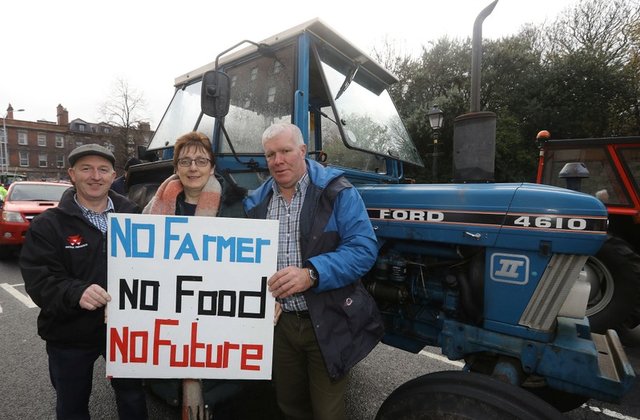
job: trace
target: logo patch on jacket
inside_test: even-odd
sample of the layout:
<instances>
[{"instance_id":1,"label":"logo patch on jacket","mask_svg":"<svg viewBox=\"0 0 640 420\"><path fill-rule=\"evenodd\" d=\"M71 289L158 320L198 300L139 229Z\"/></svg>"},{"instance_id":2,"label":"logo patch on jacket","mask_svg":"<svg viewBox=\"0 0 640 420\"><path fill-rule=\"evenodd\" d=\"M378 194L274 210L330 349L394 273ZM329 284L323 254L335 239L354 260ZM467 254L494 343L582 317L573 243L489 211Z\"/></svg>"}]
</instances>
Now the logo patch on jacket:
<instances>
[{"instance_id":1,"label":"logo patch on jacket","mask_svg":"<svg viewBox=\"0 0 640 420\"><path fill-rule=\"evenodd\" d=\"M67 240L68 245L65 246L65 248L69 249L69 248L73 249L82 248L88 246L88 244L87 243L83 243L83 239L81 235L71 235L66 238Z\"/></svg>"}]
</instances>

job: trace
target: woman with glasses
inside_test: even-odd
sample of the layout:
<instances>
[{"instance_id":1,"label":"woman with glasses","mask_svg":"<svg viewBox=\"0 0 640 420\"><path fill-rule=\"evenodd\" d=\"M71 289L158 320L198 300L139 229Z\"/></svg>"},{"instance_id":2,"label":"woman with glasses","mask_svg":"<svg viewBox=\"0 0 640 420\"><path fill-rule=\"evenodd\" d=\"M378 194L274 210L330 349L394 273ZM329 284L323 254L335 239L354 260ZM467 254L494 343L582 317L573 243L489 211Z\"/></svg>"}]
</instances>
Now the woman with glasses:
<instances>
[{"instance_id":1,"label":"woman with glasses","mask_svg":"<svg viewBox=\"0 0 640 420\"><path fill-rule=\"evenodd\" d=\"M173 163L175 173L162 183L151 200L143 210L144 214L154 214L196 216L216 216L220 205L221 186L213 174L215 167L215 158L211 148L211 144L206 135L198 132L189 132L178 139L175 144Z\"/></svg>"},{"instance_id":2,"label":"woman with glasses","mask_svg":"<svg viewBox=\"0 0 640 420\"><path fill-rule=\"evenodd\" d=\"M174 173L162 183L149 203L144 207L143 214L150 214L216 217L220 205L221 187L214 175L215 163L215 158L211 148L211 144L207 136L198 132L190 132L181 136L174 145L174 155L173 159ZM183 379L182 384L183 418L189 418L188 413L203 413L205 409L203 401L201 385L200 381L196 379ZM171 380L159 380L147 380L149 386L154 392L157 386L159 395L163 395L162 390L167 388L163 383Z\"/></svg>"}]
</instances>

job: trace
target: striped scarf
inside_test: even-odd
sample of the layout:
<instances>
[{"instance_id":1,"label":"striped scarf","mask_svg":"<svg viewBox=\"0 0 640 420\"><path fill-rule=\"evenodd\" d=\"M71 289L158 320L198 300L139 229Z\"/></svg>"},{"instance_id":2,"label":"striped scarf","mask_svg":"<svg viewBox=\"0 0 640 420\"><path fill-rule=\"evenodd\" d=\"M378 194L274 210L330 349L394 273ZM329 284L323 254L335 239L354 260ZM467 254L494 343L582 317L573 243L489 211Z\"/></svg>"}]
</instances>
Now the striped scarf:
<instances>
[{"instance_id":1,"label":"striped scarf","mask_svg":"<svg viewBox=\"0 0 640 420\"><path fill-rule=\"evenodd\" d=\"M151 214L174 215L176 211L176 200L178 196L183 190L183 186L177 175L174 174L165 180L159 187L154 196L144 209L142 214ZM216 216L220 205L221 191L221 187L215 176L211 175L200 194L196 208L195 216Z\"/></svg>"}]
</instances>

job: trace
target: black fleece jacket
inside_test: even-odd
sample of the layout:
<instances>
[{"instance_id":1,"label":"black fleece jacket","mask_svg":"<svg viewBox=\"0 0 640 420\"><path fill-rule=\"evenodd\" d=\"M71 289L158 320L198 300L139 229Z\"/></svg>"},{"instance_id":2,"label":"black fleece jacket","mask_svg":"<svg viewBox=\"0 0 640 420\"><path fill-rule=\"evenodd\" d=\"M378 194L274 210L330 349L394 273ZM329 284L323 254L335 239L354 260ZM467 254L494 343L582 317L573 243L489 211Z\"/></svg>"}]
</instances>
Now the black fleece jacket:
<instances>
[{"instance_id":1,"label":"black fleece jacket","mask_svg":"<svg viewBox=\"0 0 640 420\"><path fill-rule=\"evenodd\" d=\"M106 236L85 218L74 200L75 188L70 188L63 195L57 208L49 209L32 220L20 256L20 266L27 293L41 309L38 319L38 333L46 341L64 347L101 347L105 345L106 329L103 308L91 311L80 308L79 301L84 291L89 285L95 283L107 289L107 243ZM139 207L125 197L111 191L109 195L117 213L140 213Z\"/></svg>"}]
</instances>

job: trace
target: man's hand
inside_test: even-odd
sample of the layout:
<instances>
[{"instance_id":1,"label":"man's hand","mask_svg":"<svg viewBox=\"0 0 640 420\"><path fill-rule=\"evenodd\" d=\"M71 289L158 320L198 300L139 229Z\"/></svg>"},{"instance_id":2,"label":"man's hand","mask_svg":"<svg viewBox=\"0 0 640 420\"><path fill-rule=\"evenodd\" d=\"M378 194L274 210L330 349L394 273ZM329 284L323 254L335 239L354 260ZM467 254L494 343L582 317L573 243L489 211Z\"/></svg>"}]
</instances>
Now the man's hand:
<instances>
[{"instance_id":1,"label":"man's hand","mask_svg":"<svg viewBox=\"0 0 640 420\"><path fill-rule=\"evenodd\" d=\"M100 286L96 284L91 284L84 292L81 297L79 303L80 307L87 310L95 310L104 306L111 300L111 298L107 291Z\"/></svg>"},{"instance_id":2,"label":"man's hand","mask_svg":"<svg viewBox=\"0 0 640 420\"><path fill-rule=\"evenodd\" d=\"M311 282L308 269L290 266L280 270L273 275L268 281L269 290L275 298L286 298L296 293L300 293L310 288Z\"/></svg>"}]
</instances>

